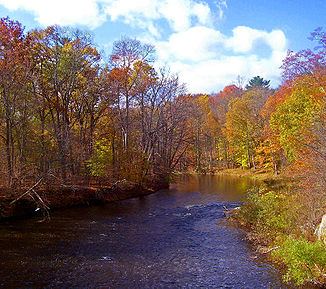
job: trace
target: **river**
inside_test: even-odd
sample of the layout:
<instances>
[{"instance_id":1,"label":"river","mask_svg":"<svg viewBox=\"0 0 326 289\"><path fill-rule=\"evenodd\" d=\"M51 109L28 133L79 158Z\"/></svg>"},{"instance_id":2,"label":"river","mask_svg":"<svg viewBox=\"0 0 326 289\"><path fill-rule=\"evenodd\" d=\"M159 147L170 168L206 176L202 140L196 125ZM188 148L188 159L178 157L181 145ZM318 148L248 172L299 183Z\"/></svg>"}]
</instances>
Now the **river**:
<instances>
[{"instance_id":1,"label":"river","mask_svg":"<svg viewBox=\"0 0 326 289\"><path fill-rule=\"evenodd\" d=\"M144 197L98 206L66 209L52 212L50 222L39 223L37 217L26 220L0 222L0 288L288 288L281 281L281 277L275 268L264 260L258 257L244 238L244 232L229 225L225 221L223 205L230 209L239 206L244 199L244 192L254 184L247 179L222 176L179 176L169 189Z\"/></svg>"}]
</instances>

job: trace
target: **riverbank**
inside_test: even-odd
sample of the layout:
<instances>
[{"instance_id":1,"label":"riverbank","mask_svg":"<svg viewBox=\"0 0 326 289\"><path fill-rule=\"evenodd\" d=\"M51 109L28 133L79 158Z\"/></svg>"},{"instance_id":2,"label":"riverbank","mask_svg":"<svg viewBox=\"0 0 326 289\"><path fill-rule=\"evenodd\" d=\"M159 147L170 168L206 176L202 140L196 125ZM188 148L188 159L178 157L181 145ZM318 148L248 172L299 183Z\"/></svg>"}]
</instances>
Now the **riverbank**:
<instances>
[{"instance_id":1,"label":"riverbank","mask_svg":"<svg viewBox=\"0 0 326 289\"><path fill-rule=\"evenodd\" d=\"M326 248L324 244L318 240L315 233L316 229L316 224L311 224L307 223L309 209L299 186L297 180L281 175L276 176L265 172L257 172L235 169L237 170L227 170L219 172L219 174L231 175L241 177L248 177L262 182L262 185L251 189L248 193L246 202L242 205L240 209L233 212L229 218L233 223L242 228L247 232L247 238L256 248L257 252L263 254L280 267L283 273L283 279L288 282L293 282L297 285L304 286L315 286L326 289Z\"/></svg>"},{"instance_id":2,"label":"riverbank","mask_svg":"<svg viewBox=\"0 0 326 289\"><path fill-rule=\"evenodd\" d=\"M243 178L242 177L253 179L252 180L264 183L272 187L290 186L296 183L296 181L294 178L284 174L285 173L276 175L272 172L260 169L255 170L251 169L251 170L247 169L236 168L232 169L222 169L213 171L209 173L199 173L194 170L192 170L185 172L178 172L174 175L186 174L191 175L219 175L223 176L224 175Z\"/></svg>"},{"instance_id":3,"label":"riverbank","mask_svg":"<svg viewBox=\"0 0 326 289\"><path fill-rule=\"evenodd\" d=\"M43 213L44 216L49 216L49 212L57 209L81 206L85 206L123 200L148 195L164 188L168 188L168 183L161 181L157 181L149 183L146 186L124 180L120 180L109 186L94 187L73 185L73 186L58 185L54 186L48 186L45 188L35 188L23 191L17 192L12 196L4 189L0 190L0 220L18 218L26 218L33 215Z\"/></svg>"},{"instance_id":4,"label":"riverbank","mask_svg":"<svg viewBox=\"0 0 326 289\"><path fill-rule=\"evenodd\" d=\"M280 174L276 175L272 172L271 172L264 170L253 170L236 168L234 169L225 169L215 172L215 174L220 175L227 175L239 177L247 177L257 181L260 181L270 186L290 186L295 183L297 181L293 178L284 174Z\"/></svg>"}]
</instances>

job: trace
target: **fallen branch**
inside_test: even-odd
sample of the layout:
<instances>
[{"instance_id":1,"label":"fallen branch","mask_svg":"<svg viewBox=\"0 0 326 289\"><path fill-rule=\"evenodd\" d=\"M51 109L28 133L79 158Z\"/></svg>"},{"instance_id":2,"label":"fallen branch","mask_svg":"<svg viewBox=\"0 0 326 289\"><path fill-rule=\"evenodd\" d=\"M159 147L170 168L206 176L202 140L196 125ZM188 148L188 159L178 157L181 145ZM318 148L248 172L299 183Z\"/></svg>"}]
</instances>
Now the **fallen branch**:
<instances>
[{"instance_id":1,"label":"fallen branch","mask_svg":"<svg viewBox=\"0 0 326 289\"><path fill-rule=\"evenodd\" d=\"M35 193L34 188L35 188L40 184L43 179L43 178L44 177L40 178L38 182L37 182L30 188L24 193L10 203L11 206L13 204L23 197L28 194L30 194L31 191L34 191Z\"/></svg>"},{"instance_id":2,"label":"fallen branch","mask_svg":"<svg viewBox=\"0 0 326 289\"><path fill-rule=\"evenodd\" d=\"M260 253L262 254L266 254L271 252L272 251L276 250L280 248L280 246L275 246L277 247L274 247L265 251L261 251Z\"/></svg>"},{"instance_id":3,"label":"fallen branch","mask_svg":"<svg viewBox=\"0 0 326 289\"><path fill-rule=\"evenodd\" d=\"M41 203L44 208L48 210L50 209L45 203L36 191L34 189L32 190Z\"/></svg>"},{"instance_id":4,"label":"fallen branch","mask_svg":"<svg viewBox=\"0 0 326 289\"><path fill-rule=\"evenodd\" d=\"M227 217L231 215L236 211L240 209L240 207L236 207L230 210L231 209L229 209L225 206L223 206L224 212L224 216Z\"/></svg>"},{"instance_id":5,"label":"fallen branch","mask_svg":"<svg viewBox=\"0 0 326 289\"><path fill-rule=\"evenodd\" d=\"M17 198L10 203L10 205L12 205L16 202L22 198L27 195L36 203L37 207L38 208L34 211L38 211L40 209L42 210L44 218L41 222L45 221L46 217L48 219L50 219L50 215L49 211L50 209L45 203L38 193L35 190L36 187L42 182L43 178L42 176L31 188L30 188L25 192L22 194Z\"/></svg>"}]
</instances>

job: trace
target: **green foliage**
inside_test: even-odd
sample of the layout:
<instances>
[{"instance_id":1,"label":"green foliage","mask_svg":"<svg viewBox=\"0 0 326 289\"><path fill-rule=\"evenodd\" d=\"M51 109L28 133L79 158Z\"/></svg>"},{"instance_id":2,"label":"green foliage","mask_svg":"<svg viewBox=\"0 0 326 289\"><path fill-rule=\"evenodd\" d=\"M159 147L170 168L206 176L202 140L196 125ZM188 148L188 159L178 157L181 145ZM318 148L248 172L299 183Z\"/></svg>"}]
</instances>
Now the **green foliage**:
<instances>
[{"instance_id":1,"label":"green foliage","mask_svg":"<svg viewBox=\"0 0 326 289\"><path fill-rule=\"evenodd\" d=\"M250 168L254 166L254 161L256 154L256 149L260 142L263 132L264 120L260 113L260 111L264 104L269 94L268 90L258 89L252 89L247 91L239 98L235 98L229 102L229 109L226 115L226 132L227 138L230 144L230 147L233 153L235 164Z\"/></svg>"},{"instance_id":2,"label":"green foliage","mask_svg":"<svg viewBox=\"0 0 326 289\"><path fill-rule=\"evenodd\" d=\"M270 80L265 80L259 76L255 76L250 80L248 86L247 84L246 89L259 88L269 88L270 84Z\"/></svg>"},{"instance_id":3,"label":"green foliage","mask_svg":"<svg viewBox=\"0 0 326 289\"><path fill-rule=\"evenodd\" d=\"M94 155L92 156L88 162L88 167L90 170L92 175L95 176L103 176L106 174L108 166L112 165L112 150L111 146L107 145L106 141L104 140L99 140L95 145Z\"/></svg>"},{"instance_id":4,"label":"green foliage","mask_svg":"<svg viewBox=\"0 0 326 289\"><path fill-rule=\"evenodd\" d=\"M241 209L239 213L239 217L244 219L246 223L255 228L255 231L264 241L274 239L282 234L288 234L291 230L293 223L295 222L296 210L293 206L293 196L288 195L284 192L267 191L262 187L260 188L254 188L248 192L248 196L246 204Z\"/></svg>"},{"instance_id":5,"label":"green foliage","mask_svg":"<svg viewBox=\"0 0 326 289\"><path fill-rule=\"evenodd\" d=\"M315 101L311 96L315 91L312 89L305 89L299 88L286 98L286 100L278 106L275 112L271 114L270 124L273 131L279 133L280 143L284 149L289 160L292 161L297 158L298 155L302 146L302 142L307 142L308 134L313 123L317 120L321 110L321 104Z\"/></svg>"},{"instance_id":6,"label":"green foliage","mask_svg":"<svg viewBox=\"0 0 326 289\"><path fill-rule=\"evenodd\" d=\"M272 257L281 263L286 265L286 272L283 278L286 282L290 282L294 281L297 285L301 285L308 281L325 282L326 264L326 251L324 245L320 242L309 242L301 237L298 221L299 215L304 209L298 205L294 194L284 191L277 192L273 191L266 191L266 188L255 188L248 192L248 198L246 203L239 211L236 216L237 219L242 220L245 224L251 228L252 237L257 241L262 244L269 247L273 247L277 246L277 249L272 251Z\"/></svg>"},{"instance_id":7,"label":"green foliage","mask_svg":"<svg viewBox=\"0 0 326 289\"><path fill-rule=\"evenodd\" d=\"M321 282L325 281L326 265L326 252L325 248L321 242L310 242L306 240L300 239L295 239L288 237L284 242L281 247L273 252L273 256L281 260L287 267L287 271L284 277L284 281L294 281L298 285L304 284L307 280L311 280L313 279Z\"/></svg>"}]
</instances>

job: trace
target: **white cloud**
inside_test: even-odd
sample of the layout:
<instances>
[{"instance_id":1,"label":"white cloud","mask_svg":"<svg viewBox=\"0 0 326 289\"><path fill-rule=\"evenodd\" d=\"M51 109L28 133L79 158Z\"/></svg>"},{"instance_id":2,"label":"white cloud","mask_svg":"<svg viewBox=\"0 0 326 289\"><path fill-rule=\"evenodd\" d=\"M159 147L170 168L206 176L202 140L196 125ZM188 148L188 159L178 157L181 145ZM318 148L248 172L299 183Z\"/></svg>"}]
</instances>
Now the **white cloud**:
<instances>
[{"instance_id":1,"label":"white cloud","mask_svg":"<svg viewBox=\"0 0 326 289\"><path fill-rule=\"evenodd\" d=\"M0 0L0 4L11 10L23 9L34 13L37 21L42 25L46 26L55 24L68 25L80 24L89 26L90 28L94 28L102 24L106 19L105 14L101 13L99 6L96 0L58 0L54 1L36 0Z\"/></svg>"},{"instance_id":2,"label":"white cloud","mask_svg":"<svg viewBox=\"0 0 326 289\"><path fill-rule=\"evenodd\" d=\"M227 3L226 0L220 0L216 2L216 5L218 9L219 13L219 15L218 15L220 20L223 19L224 15L224 9L228 8L227 7Z\"/></svg>"},{"instance_id":3,"label":"white cloud","mask_svg":"<svg viewBox=\"0 0 326 289\"><path fill-rule=\"evenodd\" d=\"M162 63L166 63L170 66L172 71L179 73L181 79L187 84L189 91L195 93L204 92L208 93L219 90L235 81L238 75L246 77L249 79L254 76L259 75L264 78L270 80L272 85L276 86L279 81L281 61L286 56L287 42L284 33L280 30L275 30L268 32L247 27L241 26L234 28L232 36L223 35L220 31L201 26L197 26L181 32L172 34L168 40L164 42L157 42L156 46L158 51L159 58ZM262 55L255 50L255 44L258 40L265 45L264 49L269 51L269 55Z\"/></svg>"},{"instance_id":4,"label":"white cloud","mask_svg":"<svg viewBox=\"0 0 326 289\"><path fill-rule=\"evenodd\" d=\"M164 19L168 22L171 28L175 31L180 31L190 28L194 17L196 22L197 23L207 25L211 22L211 11L207 3L198 2L193 0L137 0L139 1L131 0L113 0L107 1L106 10L105 8L106 14L110 16L112 21L120 19L126 23L140 23L142 24L157 20Z\"/></svg>"},{"instance_id":5,"label":"white cloud","mask_svg":"<svg viewBox=\"0 0 326 289\"><path fill-rule=\"evenodd\" d=\"M155 36L159 36L154 21L162 20L166 20L173 31L181 31L189 28L195 20L195 24L210 25L212 18L212 14L209 5L199 0L46 0L0 0L0 4L11 10L23 9L34 13L37 21L42 25L46 26L54 24L67 25L85 25L94 28L101 26L108 16L112 21L122 21L127 24L140 27L144 29L148 28L149 32Z\"/></svg>"},{"instance_id":6,"label":"white cloud","mask_svg":"<svg viewBox=\"0 0 326 289\"><path fill-rule=\"evenodd\" d=\"M223 35L219 31L203 26L197 26L188 29L188 30L177 33L172 34L167 42L157 42L156 44L158 55L161 60L171 60L176 59L180 60L199 61L209 59L215 57L217 54L218 46L223 44Z\"/></svg>"},{"instance_id":7,"label":"white cloud","mask_svg":"<svg viewBox=\"0 0 326 289\"><path fill-rule=\"evenodd\" d=\"M237 76L244 76L248 80L257 75L259 75L265 79L271 80L272 86L277 86L279 83L279 77L280 73L279 68L282 58L275 60L270 58L266 59L260 59L254 55L249 56L232 56L216 59L203 61L193 64L183 64L179 62L173 63L170 64L172 71L176 71L180 74L180 79L186 83L190 93L206 93L217 92L226 86L236 81Z\"/></svg>"},{"instance_id":8,"label":"white cloud","mask_svg":"<svg viewBox=\"0 0 326 289\"><path fill-rule=\"evenodd\" d=\"M261 30L253 29L249 27L243 26L239 26L233 29L233 36L226 41L226 46L231 49L237 53L247 53L251 51L254 47L254 43L260 40L261 41L266 43L271 49L276 50L284 50L286 46L286 39L284 33L280 30L274 30L269 33L265 31Z\"/></svg>"},{"instance_id":9,"label":"white cloud","mask_svg":"<svg viewBox=\"0 0 326 289\"><path fill-rule=\"evenodd\" d=\"M136 1L126 0L112 0L110 1L106 1L105 9L105 13L110 16L112 21L116 21L121 18L125 23L130 24L136 21L141 21L145 19L150 20L155 19L159 17L158 10L157 12L158 1L154 0L155 1L147 0Z\"/></svg>"},{"instance_id":10,"label":"white cloud","mask_svg":"<svg viewBox=\"0 0 326 289\"><path fill-rule=\"evenodd\" d=\"M196 16L200 24L209 24L211 21L211 12L210 8L207 4L199 3L195 3L192 8L192 14Z\"/></svg>"},{"instance_id":11,"label":"white cloud","mask_svg":"<svg viewBox=\"0 0 326 289\"><path fill-rule=\"evenodd\" d=\"M193 17L195 18L198 24L207 25L210 23L211 12L208 4L196 2L192 0L166 0L161 2L159 10L162 14L169 22L174 31L182 31L187 29L191 26L191 22Z\"/></svg>"},{"instance_id":12,"label":"white cloud","mask_svg":"<svg viewBox=\"0 0 326 289\"><path fill-rule=\"evenodd\" d=\"M248 27L243 26L239 26L233 29L233 37L229 38L226 44L227 47L231 48L235 52L241 52L245 53L250 51L252 48L254 40L258 39L262 37L263 31L255 30Z\"/></svg>"},{"instance_id":13,"label":"white cloud","mask_svg":"<svg viewBox=\"0 0 326 289\"><path fill-rule=\"evenodd\" d=\"M23 9L34 13L37 21L44 26L55 24L68 25L85 25L91 28L96 28L108 20L125 23L131 26L140 28L144 31L143 38L156 45L158 54L158 63L170 66L172 72L179 72L181 80L187 83L190 92L210 92L220 90L226 85L231 84L239 75L248 78L258 75L271 80L272 85L277 85L280 74L279 68L286 53L287 45L286 37L281 30L265 31L243 26L234 27L231 35L224 35L214 27L214 18L220 20L225 17L224 12L227 7L227 0L214 0L217 10L215 14L209 5L202 0L55 0L0 0L0 4L11 10ZM167 39L162 39L161 32L170 33ZM170 31L165 29L166 24L170 26ZM163 20L164 26L160 26Z\"/></svg>"},{"instance_id":14,"label":"white cloud","mask_svg":"<svg viewBox=\"0 0 326 289\"><path fill-rule=\"evenodd\" d=\"M283 51L285 50L287 46L287 42L286 38L284 34L281 30L273 30L271 33L267 34L266 40L268 44L272 47L273 50L278 51Z\"/></svg>"}]
</instances>

